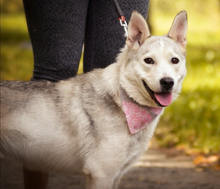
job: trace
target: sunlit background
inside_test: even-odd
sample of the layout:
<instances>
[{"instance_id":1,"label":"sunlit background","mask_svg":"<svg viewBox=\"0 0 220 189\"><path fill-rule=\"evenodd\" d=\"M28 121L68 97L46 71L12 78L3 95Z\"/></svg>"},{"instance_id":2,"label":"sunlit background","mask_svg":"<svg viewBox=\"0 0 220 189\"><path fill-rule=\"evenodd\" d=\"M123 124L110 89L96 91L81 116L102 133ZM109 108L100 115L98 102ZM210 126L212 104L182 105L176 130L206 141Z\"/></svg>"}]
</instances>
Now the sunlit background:
<instances>
[{"instance_id":1,"label":"sunlit background","mask_svg":"<svg viewBox=\"0 0 220 189\"><path fill-rule=\"evenodd\" d=\"M187 39L188 39L187 52L187 67L188 73L183 85L183 90L178 99L170 107L166 108L165 112L156 130L155 139L160 146L169 147L176 147L198 151L206 153L215 153L220 152L220 0L214 0L204 1L200 0L151 0L148 18L153 35L162 35L167 33L176 14L182 10L186 10L188 14L188 21L189 25ZM33 68L33 55L27 29L25 17L23 10L22 0L1 0L1 80L30 80ZM78 72L82 73L82 63Z\"/></svg>"}]
</instances>

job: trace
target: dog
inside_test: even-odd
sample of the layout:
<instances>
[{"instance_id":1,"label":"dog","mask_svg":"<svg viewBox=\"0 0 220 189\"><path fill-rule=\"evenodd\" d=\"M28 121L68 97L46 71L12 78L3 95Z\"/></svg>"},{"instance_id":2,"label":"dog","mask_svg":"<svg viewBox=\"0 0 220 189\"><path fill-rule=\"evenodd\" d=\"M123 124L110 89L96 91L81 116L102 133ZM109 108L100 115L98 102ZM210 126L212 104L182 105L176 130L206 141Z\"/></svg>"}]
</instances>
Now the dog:
<instances>
[{"instance_id":1,"label":"dog","mask_svg":"<svg viewBox=\"0 0 220 189\"><path fill-rule=\"evenodd\" d=\"M131 16L128 26L128 35L125 45L117 57L116 62L104 69L97 69L88 73L79 75L70 79L57 82L41 81L1 81L1 149L4 154L22 161L25 167L31 170L46 172L54 171L67 173L82 172L86 175L86 188L91 189L108 189L117 188L123 175L147 148L149 141L153 134L159 119L163 112L165 107L175 100L180 92L182 83L186 73L186 49L187 15L186 11L181 11L175 18L167 35L161 36L151 36L148 26L145 20L138 12L134 11Z\"/></svg>"}]
</instances>

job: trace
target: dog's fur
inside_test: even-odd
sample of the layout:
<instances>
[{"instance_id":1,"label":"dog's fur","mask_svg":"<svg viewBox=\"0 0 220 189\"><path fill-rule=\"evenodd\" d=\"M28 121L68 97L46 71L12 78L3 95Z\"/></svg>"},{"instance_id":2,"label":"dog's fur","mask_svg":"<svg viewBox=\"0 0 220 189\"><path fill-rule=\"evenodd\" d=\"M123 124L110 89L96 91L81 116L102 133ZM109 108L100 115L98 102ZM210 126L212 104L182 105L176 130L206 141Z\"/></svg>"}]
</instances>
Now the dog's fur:
<instances>
[{"instance_id":1,"label":"dog's fur","mask_svg":"<svg viewBox=\"0 0 220 189\"><path fill-rule=\"evenodd\" d=\"M159 116L144 129L135 134L131 135L129 132L125 115L122 106L119 90L120 86L125 90L128 96L141 105L152 107L164 106L155 100L149 93L149 89L154 93L161 93L168 90L173 96L172 102L176 98L181 89L182 82L186 74L185 61L185 54L187 23L186 11L182 11L175 18L171 28L166 36L151 36L144 18L138 12L133 12L128 27L128 36L125 47L121 51L116 62L104 69L98 69L86 74L83 74L67 80L55 83L47 81L32 81L28 82L14 81L5 81L1 82L1 143L2 151L6 154L22 161L26 168L45 172L56 171L70 173L77 171L83 171L87 177L87 188L94 189L106 189L117 188L121 178L125 172L140 156L146 149L160 116ZM174 86L168 89L164 89L160 81L164 78L171 78ZM179 62L172 63L172 58L177 58ZM146 58L151 58L152 62L146 61Z\"/></svg>"}]
</instances>

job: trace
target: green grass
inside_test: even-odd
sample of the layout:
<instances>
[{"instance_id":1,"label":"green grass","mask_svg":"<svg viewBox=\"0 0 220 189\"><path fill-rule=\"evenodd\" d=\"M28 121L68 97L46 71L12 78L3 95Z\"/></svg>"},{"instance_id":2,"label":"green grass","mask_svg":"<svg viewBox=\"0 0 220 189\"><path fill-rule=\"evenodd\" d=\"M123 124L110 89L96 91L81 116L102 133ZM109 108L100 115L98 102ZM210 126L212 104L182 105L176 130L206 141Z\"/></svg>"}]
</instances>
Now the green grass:
<instances>
[{"instance_id":1,"label":"green grass","mask_svg":"<svg viewBox=\"0 0 220 189\"><path fill-rule=\"evenodd\" d=\"M1 18L1 74L1 80L17 80L21 79L24 80L28 80L31 78L33 67L33 54L30 45L28 45L29 39L27 32L26 22L25 18L23 14L17 14L15 15L2 15Z\"/></svg>"},{"instance_id":2,"label":"green grass","mask_svg":"<svg viewBox=\"0 0 220 189\"><path fill-rule=\"evenodd\" d=\"M175 6L171 5L171 1L160 0L155 0L151 2L151 18L154 34L159 35L166 33L169 29L173 19L176 13L183 9L187 10L189 23L187 53L187 68L188 72L183 84L183 90L179 97L173 104L166 108L165 112L156 130L155 136L161 146L183 146L187 148L194 148L206 153L213 153L220 152L220 61L220 19L219 10L217 4L217 0L210 1L206 6L196 4L202 1L178 0ZM18 14L6 14L1 16L1 80L30 80L33 68L33 55L29 40L24 13ZM79 71L82 74L82 58Z\"/></svg>"}]
</instances>

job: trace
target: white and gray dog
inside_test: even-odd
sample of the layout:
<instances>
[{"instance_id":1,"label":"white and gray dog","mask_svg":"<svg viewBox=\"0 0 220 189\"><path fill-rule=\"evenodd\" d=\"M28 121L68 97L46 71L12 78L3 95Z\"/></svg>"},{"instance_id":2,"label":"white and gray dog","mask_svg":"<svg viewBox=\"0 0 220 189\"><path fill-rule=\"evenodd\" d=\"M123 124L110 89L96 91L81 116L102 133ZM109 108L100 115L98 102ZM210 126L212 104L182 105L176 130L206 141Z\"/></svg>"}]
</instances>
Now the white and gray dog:
<instances>
[{"instance_id":1,"label":"white and gray dog","mask_svg":"<svg viewBox=\"0 0 220 189\"><path fill-rule=\"evenodd\" d=\"M71 173L78 171L84 172L87 177L87 189L117 189L122 176L147 148L148 143L153 133L164 108L177 98L178 94L181 90L181 85L186 73L185 65L187 22L187 15L185 11L180 12L175 18L167 36L151 36L147 24L142 16L134 11L131 16L128 28L128 36L125 46L117 57L117 61L104 69L98 69L86 74L82 74L70 79L55 83L47 81L1 81L1 147L4 154L22 161L26 168L46 172L53 171Z\"/></svg>"}]
</instances>

